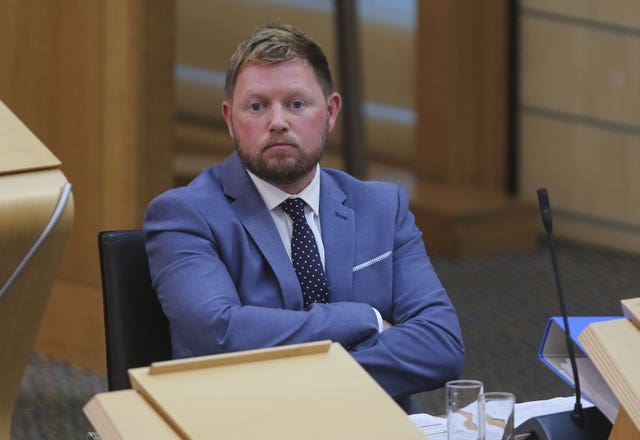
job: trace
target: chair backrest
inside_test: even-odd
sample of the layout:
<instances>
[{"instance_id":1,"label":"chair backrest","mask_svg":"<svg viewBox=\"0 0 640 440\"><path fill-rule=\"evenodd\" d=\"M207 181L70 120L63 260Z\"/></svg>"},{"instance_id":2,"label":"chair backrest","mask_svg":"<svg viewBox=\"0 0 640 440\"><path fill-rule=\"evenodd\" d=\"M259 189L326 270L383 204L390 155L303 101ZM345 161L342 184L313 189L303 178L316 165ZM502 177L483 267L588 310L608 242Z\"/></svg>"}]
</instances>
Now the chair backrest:
<instances>
[{"instance_id":1,"label":"chair backrest","mask_svg":"<svg viewBox=\"0 0 640 440\"><path fill-rule=\"evenodd\" d=\"M104 231L99 233L98 240L104 309L108 387L109 391L131 388L127 369L149 365L156 361L171 359L171 345L168 321L152 288L142 230L121 230L119 231Z\"/></svg>"}]
</instances>

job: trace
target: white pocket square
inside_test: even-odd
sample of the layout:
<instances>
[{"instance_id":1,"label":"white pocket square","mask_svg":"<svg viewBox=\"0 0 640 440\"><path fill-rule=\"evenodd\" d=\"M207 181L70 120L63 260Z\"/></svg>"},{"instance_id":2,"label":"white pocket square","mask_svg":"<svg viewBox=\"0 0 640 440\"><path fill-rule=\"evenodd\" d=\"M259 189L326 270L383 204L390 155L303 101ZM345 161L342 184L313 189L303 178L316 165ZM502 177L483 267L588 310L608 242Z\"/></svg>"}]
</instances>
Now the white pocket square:
<instances>
[{"instance_id":1,"label":"white pocket square","mask_svg":"<svg viewBox=\"0 0 640 440\"><path fill-rule=\"evenodd\" d=\"M392 251L388 251L375 257L369 260L357 265L353 267L353 272L359 271L360 270L377 263L387 258L392 255Z\"/></svg>"}]
</instances>

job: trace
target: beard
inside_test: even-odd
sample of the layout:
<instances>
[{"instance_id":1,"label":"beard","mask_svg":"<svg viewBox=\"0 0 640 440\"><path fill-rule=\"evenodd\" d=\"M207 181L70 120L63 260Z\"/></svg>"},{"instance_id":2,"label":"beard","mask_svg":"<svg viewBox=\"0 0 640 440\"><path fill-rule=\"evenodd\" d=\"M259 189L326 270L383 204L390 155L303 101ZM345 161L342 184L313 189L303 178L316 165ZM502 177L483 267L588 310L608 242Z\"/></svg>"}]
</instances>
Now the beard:
<instances>
[{"instance_id":1,"label":"beard","mask_svg":"<svg viewBox=\"0 0 640 440\"><path fill-rule=\"evenodd\" d=\"M307 177L315 168L324 153L324 145L328 131L326 126L317 143L309 148L301 145L294 139L287 135L275 136L267 141L257 149L257 153L252 154L242 145L242 141L234 130L234 144L239 156L245 167L255 175L268 182L278 185L288 185L299 181ZM294 146L294 151L268 151L270 146L277 142L283 142Z\"/></svg>"}]
</instances>

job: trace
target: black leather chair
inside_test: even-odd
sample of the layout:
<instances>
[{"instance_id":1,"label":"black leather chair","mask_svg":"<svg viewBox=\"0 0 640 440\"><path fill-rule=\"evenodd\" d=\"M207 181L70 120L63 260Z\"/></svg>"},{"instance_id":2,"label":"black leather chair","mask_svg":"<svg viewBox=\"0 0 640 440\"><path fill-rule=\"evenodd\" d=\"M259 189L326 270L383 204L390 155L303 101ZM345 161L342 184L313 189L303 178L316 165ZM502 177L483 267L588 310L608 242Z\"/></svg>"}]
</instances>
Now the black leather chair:
<instances>
[{"instance_id":1,"label":"black leather chair","mask_svg":"<svg viewBox=\"0 0 640 440\"><path fill-rule=\"evenodd\" d=\"M171 345L168 321L152 288L142 231L138 230L100 231L98 239L104 310L108 387L109 391L131 388L127 370L131 368L146 366L156 361L171 359Z\"/></svg>"}]
</instances>

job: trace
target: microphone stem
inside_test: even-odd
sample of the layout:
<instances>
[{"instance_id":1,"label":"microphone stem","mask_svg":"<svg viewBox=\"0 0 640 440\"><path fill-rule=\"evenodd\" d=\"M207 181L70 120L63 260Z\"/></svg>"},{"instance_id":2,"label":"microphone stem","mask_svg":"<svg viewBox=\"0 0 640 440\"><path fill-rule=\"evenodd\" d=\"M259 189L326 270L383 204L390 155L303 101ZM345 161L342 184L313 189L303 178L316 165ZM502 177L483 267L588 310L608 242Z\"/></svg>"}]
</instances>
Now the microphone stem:
<instances>
[{"instance_id":1,"label":"microphone stem","mask_svg":"<svg viewBox=\"0 0 640 440\"><path fill-rule=\"evenodd\" d=\"M560 279L556 255L554 242L552 234L548 231L548 241L551 252L552 265L559 297L561 310L564 326L566 343L570 362L574 379L576 398L572 419L581 427L583 424L583 417L581 401L581 395L580 382L576 362L576 358L574 348L574 344L571 336L568 319L568 314L565 302L562 286Z\"/></svg>"}]
</instances>

